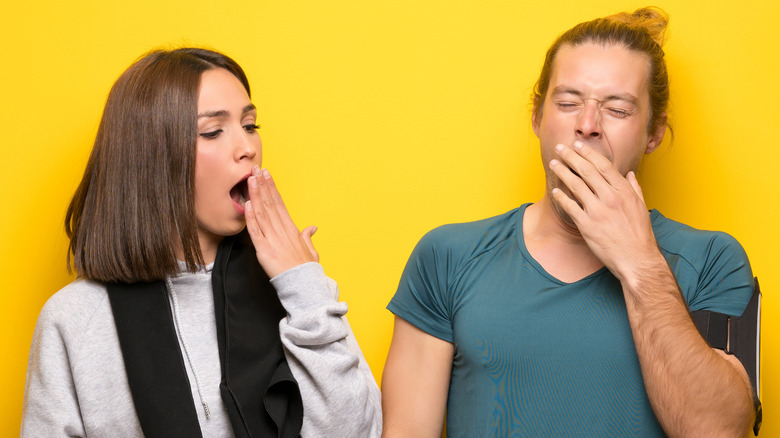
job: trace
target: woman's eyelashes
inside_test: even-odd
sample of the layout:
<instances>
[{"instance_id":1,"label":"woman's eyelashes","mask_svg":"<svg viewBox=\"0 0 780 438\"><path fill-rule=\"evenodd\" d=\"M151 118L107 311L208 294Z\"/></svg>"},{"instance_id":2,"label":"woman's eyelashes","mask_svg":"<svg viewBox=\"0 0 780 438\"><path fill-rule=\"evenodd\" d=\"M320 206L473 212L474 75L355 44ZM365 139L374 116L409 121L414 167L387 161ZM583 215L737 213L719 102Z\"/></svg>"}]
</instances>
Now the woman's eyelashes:
<instances>
[{"instance_id":1,"label":"woman's eyelashes","mask_svg":"<svg viewBox=\"0 0 780 438\"><path fill-rule=\"evenodd\" d=\"M216 130L207 132L199 133L199 136L206 139L213 139L219 136L219 134L223 132L221 128Z\"/></svg>"},{"instance_id":2,"label":"woman's eyelashes","mask_svg":"<svg viewBox=\"0 0 780 438\"><path fill-rule=\"evenodd\" d=\"M216 129L212 131L202 132L198 134L201 137L207 139L214 139L218 137L223 131L222 129ZM252 123L250 124L242 125L243 130L250 134L255 133L260 127L258 124Z\"/></svg>"},{"instance_id":3,"label":"woman's eyelashes","mask_svg":"<svg viewBox=\"0 0 780 438\"><path fill-rule=\"evenodd\" d=\"M249 133L253 133L257 131L260 127L258 124L254 123L251 124L243 125L244 130Z\"/></svg>"}]
</instances>

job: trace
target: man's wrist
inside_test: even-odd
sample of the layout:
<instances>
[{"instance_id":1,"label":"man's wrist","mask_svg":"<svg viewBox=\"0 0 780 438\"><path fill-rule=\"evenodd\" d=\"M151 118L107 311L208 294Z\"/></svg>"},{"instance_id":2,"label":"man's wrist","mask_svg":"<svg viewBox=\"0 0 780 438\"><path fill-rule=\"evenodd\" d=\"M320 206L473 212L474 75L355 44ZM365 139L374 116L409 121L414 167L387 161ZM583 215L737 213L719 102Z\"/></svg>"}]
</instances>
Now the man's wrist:
<instances>
[{"instance_id":1,"label":"man's wrist","mask_svg":"<svg viewBox=\"0 0 780 438\"><path fill-rule=\"evenodd\" d=\"M657 255L647 257L634 263L632 267L624 270L622 274L615 274L622 284L627 303L629 300L640 305L648 300L664 299L665 293L674 298L679 299L679 292L674 275L660 251L656 251Z\"/></svg>"}]
</instances>

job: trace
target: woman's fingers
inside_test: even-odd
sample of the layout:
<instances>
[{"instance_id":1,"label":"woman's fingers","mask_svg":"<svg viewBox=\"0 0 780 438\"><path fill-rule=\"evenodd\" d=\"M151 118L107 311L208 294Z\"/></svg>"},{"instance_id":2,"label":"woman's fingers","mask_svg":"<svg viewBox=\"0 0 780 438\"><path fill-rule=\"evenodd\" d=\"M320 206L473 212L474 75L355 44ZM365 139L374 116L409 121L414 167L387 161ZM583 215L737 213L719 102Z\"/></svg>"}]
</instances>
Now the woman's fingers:
<instances>
[{"instance_id":1,"label":"woman's fingers","mask_svg":"<svg viewBox=\"0 0 780 438\"><path fill-rule=\"evenodd\" d=\"M252 171L253 175L249 180L249 194L250 200L257 200L253 206L256 211L264 222L265 228L271 227L273 229L278 229L281 225L281 219L279 213L279 208L285 208L277 191L275 198L268 183L270 179L270 173L266 170L260 170L258 166L255 166ZM268 172L268 178L263 174ZM263 229L264 233L271 231Z\"/></svg>"},{"instance_id":2,"label":"woman's fingers","mask_svg":"<svg viewBox=\"0 0 780 438\"><path fill-rule=\"evenodd\" d=\"M312 256L314 257L314 261L319 262L319 257L318 253L314 247L312 240L312 237L317 230L317 226L308 226L301 234L303 239Z\"/></svg>"},{"instance_id":3,"label":"woman's fingers","mask_svg":"<svg viewBox=\"0 0 780 438\"><path fill-rule=\"evenodd\" d=\"M300 264L312 261L318 261L318 255L310 239L317 227L309 227L301 233L298 229L291 218L269 172L265 169L261 170L256 165L252 170L252 174L248 182L250 200L245 203L248 230L253 240L259 261L268 275L272 277Z\"/></svg>"}]
</instances>

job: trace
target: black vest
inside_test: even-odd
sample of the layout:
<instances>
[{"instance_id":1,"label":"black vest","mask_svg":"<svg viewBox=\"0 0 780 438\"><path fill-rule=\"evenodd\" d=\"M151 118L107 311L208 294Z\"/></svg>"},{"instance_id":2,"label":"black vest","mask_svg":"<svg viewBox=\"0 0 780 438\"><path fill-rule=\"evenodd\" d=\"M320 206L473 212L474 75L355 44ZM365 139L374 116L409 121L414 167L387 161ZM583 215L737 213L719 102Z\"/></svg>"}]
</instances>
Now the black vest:
<instances>
[{"instance_id":1,"label":"black vest","mask_svg":"<svg viewBox=\"0 0 780 438\"><path fill-rule=\"evenodd\" d=\"M299 389L284 356L279 333L279 322L286 314L268 277L258 263L248 232L244 231L238 235L225 238L219 247L212 274L219 354L222 374L220 389L236 437L275 437L294 438L299 436L303 417L303 407ZM146 437L202 437L185 367L174 326L165 283L159 281L151 283L110 283L107 287L135 408Z\"/></svg>"}]
</instances>

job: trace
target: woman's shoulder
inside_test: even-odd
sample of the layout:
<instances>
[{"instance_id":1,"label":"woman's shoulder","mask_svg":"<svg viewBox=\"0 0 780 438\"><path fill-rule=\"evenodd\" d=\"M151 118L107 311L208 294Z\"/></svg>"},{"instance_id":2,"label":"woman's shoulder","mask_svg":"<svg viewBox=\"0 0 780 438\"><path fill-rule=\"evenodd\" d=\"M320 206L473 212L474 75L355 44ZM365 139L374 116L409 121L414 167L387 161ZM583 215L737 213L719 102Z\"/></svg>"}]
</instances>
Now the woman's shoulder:
<instances>
[{"instance_id":1,"label":"woman's shoulder","mask_svg":"<svg viewBox=\"0 0 780 438\"><path fill-rule=\"evenodd\" d=\"M48 299L40 313L38 320L38 327L54 326L64 335L77 335L85 330L93 320L110 315L111 309L106 288L103 283L78 278L58 291Z\"/></svg>"},{"instance_id":2,"label":"woman's shoulder","mask_svg":"<svg viewBox=\"0 0 780 438\"><path fill-rule=\"evenodd\" d=\"M81 308L94 306L108 299L107 291L106 287L103 283L85 279L77 279L62 288L50 297L45 304L44 309L48 308L52 310L64 308Z\"/></svg>"}]
</instances>

